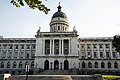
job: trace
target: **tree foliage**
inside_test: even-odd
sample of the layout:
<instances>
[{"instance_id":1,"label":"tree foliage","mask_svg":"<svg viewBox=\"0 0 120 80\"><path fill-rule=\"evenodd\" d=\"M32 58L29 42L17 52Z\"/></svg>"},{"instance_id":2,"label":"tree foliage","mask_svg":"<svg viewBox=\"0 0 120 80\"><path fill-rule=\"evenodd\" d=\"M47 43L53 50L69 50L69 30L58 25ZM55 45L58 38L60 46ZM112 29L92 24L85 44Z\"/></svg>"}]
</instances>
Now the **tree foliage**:
<instances>
[{"instance_id":1,"label":"tree foliage","mask_svg":"<svg viewBox=\"0 0 120 80\"><path fill-rule=\"evenodd\" d=\"M39 10L44 12L45 14L49 14L47 13L51 10L47 8L42 2L42 0L11 0L11 3L17 7L24 6L25 4L26 3L30 8L35 9L39 9ZM46 1L48 0L44 0Z\"/></svg>"},{"instance_id":2,"label":"tree foliage","mask_svg":"<svg viewBox=\"0 0 120 80\"><path fill-rule=\"evenodd\" d=\"M117 35L113 36L113 38L112 43L114 47L115 47L117 52L120 52L120 35Z\"/></svg>"}]
</instances>

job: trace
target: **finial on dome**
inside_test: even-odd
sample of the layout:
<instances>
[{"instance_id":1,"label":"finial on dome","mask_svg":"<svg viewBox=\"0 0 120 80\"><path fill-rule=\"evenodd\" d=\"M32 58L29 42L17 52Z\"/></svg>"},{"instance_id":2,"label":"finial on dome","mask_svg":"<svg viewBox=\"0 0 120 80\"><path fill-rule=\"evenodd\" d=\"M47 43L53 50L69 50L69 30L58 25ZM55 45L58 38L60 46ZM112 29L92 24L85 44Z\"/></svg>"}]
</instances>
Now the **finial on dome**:
<instances>
[{"instance_id":1,"label":"finial on dome","mask_svg":"<svg viewBox=\"0 0 120 80\"><path fill-rule=\"evenodd\" d=\"M58 12L60 12L62 7L61 8L60 3L59 1L59 6L56 8L58 8Z\"/></svg>"},{"instance_id":2,"label":"finial on dome","mask_svg":"<svg viewBox=\"0 0 120 80\"><path fill-rule=\"evenodd\" d=\"M60 3L59 1L59 5L60 7Z\"/></svg>"}]
</instances>

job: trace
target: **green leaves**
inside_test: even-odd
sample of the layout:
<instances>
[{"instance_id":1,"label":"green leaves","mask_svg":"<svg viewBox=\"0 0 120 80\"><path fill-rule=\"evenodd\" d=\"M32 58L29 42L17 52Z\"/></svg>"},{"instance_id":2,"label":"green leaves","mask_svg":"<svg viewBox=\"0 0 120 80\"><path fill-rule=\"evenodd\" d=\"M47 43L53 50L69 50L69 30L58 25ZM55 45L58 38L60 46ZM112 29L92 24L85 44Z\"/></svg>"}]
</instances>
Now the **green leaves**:
<instances>
[{"instance_id":1,"label":"green leaves","mask_svg":"<svg viewBox=\"0 0 120 80\"><path fill-rule=\"evenodd\" d=\"M112 44L116 49L117 52L120 52L120 35L116 35L113 37Z\"/></svg>"},{"instance_id":2,"label":"green leaves","mask_svg":"<svg viewBox=\"0 0 120 80\"><path fill-rule=\"evenodd\" d=\"M11 0L11 3L17 7L24 6L24 2L26 3L29 7L33 9L39 9L40 11L43 11L45 14L48 14L49 11L51 10L47 8L44 4L42 4L42 0ZM47 1L47 0L44 1ZM25 1L23 2L23 1Z\"/></svg>"}]
</instances>

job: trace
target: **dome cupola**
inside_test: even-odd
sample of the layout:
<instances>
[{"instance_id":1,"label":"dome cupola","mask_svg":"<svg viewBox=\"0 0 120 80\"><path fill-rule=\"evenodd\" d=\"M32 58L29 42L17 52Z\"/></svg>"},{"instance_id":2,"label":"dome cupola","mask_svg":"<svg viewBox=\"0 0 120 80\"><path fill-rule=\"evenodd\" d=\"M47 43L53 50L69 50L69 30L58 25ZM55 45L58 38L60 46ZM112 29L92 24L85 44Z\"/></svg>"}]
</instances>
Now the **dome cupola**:
<instances>
[{"instance_id":1,"label":"dome cupola","mask_svg":"<svg viewBox=\"0 0 120 80\"><path fill-rule=\"evenodd\" d=\"M50 24L50 32L64 32L68 31L69 27L69 25L66 14L61 11L61 7L62 8L60 5L60 3L58 7L57 6L58 10L58 11L53 14Z\"/></svg>"}]
</instances>

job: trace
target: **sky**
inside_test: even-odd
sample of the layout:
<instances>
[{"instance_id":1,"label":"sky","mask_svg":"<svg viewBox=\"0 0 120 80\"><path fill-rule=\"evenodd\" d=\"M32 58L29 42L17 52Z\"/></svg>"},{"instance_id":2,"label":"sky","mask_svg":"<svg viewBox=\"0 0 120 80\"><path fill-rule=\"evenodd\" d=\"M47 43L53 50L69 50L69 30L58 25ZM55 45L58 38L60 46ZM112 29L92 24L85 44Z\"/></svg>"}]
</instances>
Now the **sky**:
<instances>
[{"instance_id":1,"label":"sky","mask_svg":"<svg viewBox=\"0 0 120 80\"><path fill-rule=\"evenodd\" d=\"M58 3L61 2L62 10L66 15L68 19L70 26L69 24L69 29L71 32L74 26L75 26L76 30L78 31L79 37L112 37L115 35L120 34L120 0L46 0L48 1L43 0L44 4L49 8L52 10L47 14L47 15L40 11L36 9L30 9L27 5L23 7L17 8L10 3L11 0L0 0L0 36L2 36L5 38L35 38L35 35L40 25L42 33L43 32L48 32L50 31L50 27L49 24L53 15L57 10Z\"/></svg>"}]
</instances>

